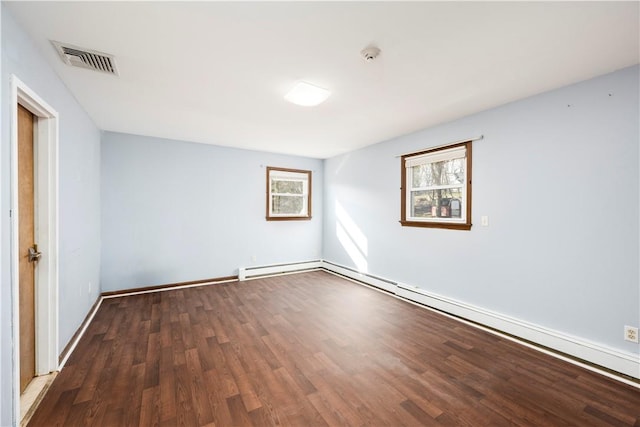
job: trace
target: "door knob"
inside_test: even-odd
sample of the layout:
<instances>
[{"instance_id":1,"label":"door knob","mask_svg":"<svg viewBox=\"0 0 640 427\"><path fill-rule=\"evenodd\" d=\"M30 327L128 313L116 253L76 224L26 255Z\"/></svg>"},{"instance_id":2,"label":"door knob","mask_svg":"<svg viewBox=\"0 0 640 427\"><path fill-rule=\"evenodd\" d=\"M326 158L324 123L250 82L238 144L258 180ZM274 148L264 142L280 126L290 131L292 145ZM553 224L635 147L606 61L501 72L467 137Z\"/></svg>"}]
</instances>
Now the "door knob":
<instances>
[{"instance_id":1,"label":"door knob","mask_svg":"<svg viewBox=\"0 0 640 427\"><path fill-rule=\"evenodd\" d=\"M42 255L42 253L37 250L37 245L33 244L35 245L31 247L28 250L28 261L31 262L35 262L39 261L39 260Z\"/></svg>"}]
</instances>

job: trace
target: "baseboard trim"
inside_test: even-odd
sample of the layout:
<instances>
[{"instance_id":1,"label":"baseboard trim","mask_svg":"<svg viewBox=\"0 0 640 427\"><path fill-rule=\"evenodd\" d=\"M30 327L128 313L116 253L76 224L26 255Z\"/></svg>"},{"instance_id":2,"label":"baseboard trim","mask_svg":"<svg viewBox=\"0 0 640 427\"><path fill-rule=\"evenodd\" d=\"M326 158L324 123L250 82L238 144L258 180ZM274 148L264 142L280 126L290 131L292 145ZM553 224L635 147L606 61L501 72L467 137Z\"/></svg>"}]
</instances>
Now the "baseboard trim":
<instances>
[{"instance_id":1,"label":"baseboard trim","mask_svg":"<svg viewBox=\"0 0 640 427\"><path fill-rule=\"evenodd\" d=\"M417 288L411 288L405 285L399 285L397 295L399 296L480 324L522 339L589 362L640 380L640 363L637 357L630 353L626 353L568 335L508 316L438 295L429 293Z\"/></svg>"},{"instance_id":2,"label":"baseboard trim","mask_svg":"<svg viewBox=\"0 0 640 427\"><path fill-rule=\"evenodd\" d=\"M93 319L99 308L104 298L100 296L93 305L89 312L82 323L65 348L59 357L58 371L62 370L76 346L84 334L89 325Z\"/></svg>"},{"instance_id":3,"label":"baseboard trim","mask_svg":"<svg viewBox=\"0 0 640 427\"><path fill-rule=\"evenodd\" d=\"M133 294L136 293L142 293L153 292L162 290L166 290L166 288L176 288L183 287L204 285L238 280L238 276L226 276L217 278L203 279L199 280L182 282L167 284L155 285L144 287L132 288L123 290L103 292L102 291L101 296L107 298Z\"/></svg>"},{"instance_id":4,"label":"baseboard trim","mask_svg":"<svg viewBox=\"0 0 640 427\"><path fill-rule=\"evenodd\" d=\"M632 378L632 380L626 381L619 376L614 377L636 387L640 387L638 381L640 377L640 361L637 355L620 351L576 337L572 336L499 313L429 292L422 289L365 273L331 262L323 261L322 268L327 271L358 281L393 294L398 297L436 310L460 319L467 320L472 324L477 324L490 332L494 330L502 336L511 336L521 343L528 342L533 344L531 347L541 351L545 348L550 349L549 354L557 353L579 359ZM599 373L609 376L605 371L598 370ZM589 369L586 364L579 365Z\"/></svg>"},{"instance_id":5,"label":"baseboard trim","mask_svg":"<svg viewBox=\"0 0 640 427\"><path fill-rule=\"evenodd\" d=\"M360 272L351 268L327 261L323 261L322 268L324 269L348 278L363 282L392 294L396 294L397 290L397 283L387 279L365 273Z\"/></svg>"},{"instance_id":6,"label":"baseboard trim","mask_svg":"<svg viewBox=\"0 0 640 427\"><path fill-rule=\"evenodd\" d=\"M100 306L105 299L149 293L166 291L184 288L210 285L237 281L237 276L228 276L216 278L160 285L136 288L118 291L103 292L98 298L77 330L58 357L58 372L62 369L92 320L97 312Z\"/></svg>"},{"instance_id":7,"label":"baseboard trim","mask_svg":"<svg viewBox=\"0 0 640 427\"><path fill-rule=\"evenodd\" d=\"M70 353L72 348L74 348L76 341L81 337L81 331L84 331L97 310L101 302L102 298L99 296L94 303L85 317L85 318L69 341L60 354L58 358L58 371L63 367L62 361L66 359Z\"/></svg>"},{"instance_id":8,"label":"baseboard trim","mask_svg":"<svg viewBox=\"0 0 640 427\"><path fill-rule=\"evenodd\" d=\"M614 379L640 389L640 361L636 354L624 352L572 336L512 317L430 292L422 289L356 270L349 267L325 260L309 261L239 269L240 275L164 285L103 293L94 305L76 333L59 357L60 362L58 370L62 368L99 308L104 299L117 297L238 281L248 280L272 276L322 270L374 288L395 297L440 313L469 325L486 331Z\"/></svg>"},{"instance_id":9,"label":"baseboard trim","mask_svg":"<svg viewBox=\"0 0 640 427\"><path fill-rule=\"evenodd\" d=\"M243 281L251 279L271 276L283 274L316 270L321 268L322 264L322 260L314 260L312 261L307 261L284 264L277 264L261 266L247 267L239 267L238 281Z\"/></svg>"}]
</instances>

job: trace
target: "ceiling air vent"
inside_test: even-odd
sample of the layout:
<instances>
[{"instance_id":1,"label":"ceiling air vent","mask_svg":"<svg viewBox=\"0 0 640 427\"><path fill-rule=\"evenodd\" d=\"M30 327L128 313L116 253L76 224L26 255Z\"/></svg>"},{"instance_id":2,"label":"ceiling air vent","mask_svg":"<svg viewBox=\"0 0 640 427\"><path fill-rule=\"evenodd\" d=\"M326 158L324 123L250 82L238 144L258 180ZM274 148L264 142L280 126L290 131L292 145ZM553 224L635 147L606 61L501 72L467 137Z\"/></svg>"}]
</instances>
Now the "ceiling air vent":
<instances>
[{"instance_id":1,"label":"ceiling air vent","mask_svg":"<svg viewBox=\"0 0 640 427\"><path fill-rule=\"evenodd\" d=\"M118 75L115 62L114 56L109 54L104 53L79 47L54 41L52 41L63 62L69 65L103 72L110 74Z\"/></svg>"}]
</instances>

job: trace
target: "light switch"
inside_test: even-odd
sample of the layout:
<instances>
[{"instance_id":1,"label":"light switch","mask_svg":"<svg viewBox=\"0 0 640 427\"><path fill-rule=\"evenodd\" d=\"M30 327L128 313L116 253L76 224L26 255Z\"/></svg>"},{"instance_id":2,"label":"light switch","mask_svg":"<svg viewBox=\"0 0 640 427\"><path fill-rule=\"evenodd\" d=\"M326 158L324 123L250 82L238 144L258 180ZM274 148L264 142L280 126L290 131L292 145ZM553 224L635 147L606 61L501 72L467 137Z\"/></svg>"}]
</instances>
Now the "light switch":
<instances>
[{"instance_id":1,"label":"light switch","mask_svg":"<svg viewBox=\"0 0 640 427\"><path fill-rule=\"evenodd\" d=\"M481 225L484 226L488 226L489 224L489 220L488 216L481 216Z\"/></svg>"}]
</instances>

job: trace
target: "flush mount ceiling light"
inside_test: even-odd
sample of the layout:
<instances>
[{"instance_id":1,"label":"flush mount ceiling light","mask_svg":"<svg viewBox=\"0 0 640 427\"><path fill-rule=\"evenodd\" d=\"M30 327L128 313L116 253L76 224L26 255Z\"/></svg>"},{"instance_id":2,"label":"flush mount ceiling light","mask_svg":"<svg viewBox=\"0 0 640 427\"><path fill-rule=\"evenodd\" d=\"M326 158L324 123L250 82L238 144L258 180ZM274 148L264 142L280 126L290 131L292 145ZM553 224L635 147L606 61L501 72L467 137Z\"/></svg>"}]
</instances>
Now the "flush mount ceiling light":
<instances>
[{"instance_id":1,"label":"flush mount ceiling light","mask_svg":"<svg viewBox=\"0 0 640 427\"><path fill-rule=\"evenodd\" d=\"M331 92L328 90L300 80L284 97L284 99L297 105L304 106L315 106L325 101L330 96Z\"/></svg>"}]
</instances>

